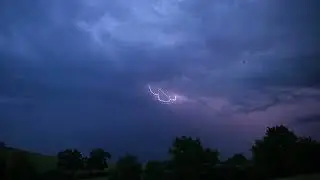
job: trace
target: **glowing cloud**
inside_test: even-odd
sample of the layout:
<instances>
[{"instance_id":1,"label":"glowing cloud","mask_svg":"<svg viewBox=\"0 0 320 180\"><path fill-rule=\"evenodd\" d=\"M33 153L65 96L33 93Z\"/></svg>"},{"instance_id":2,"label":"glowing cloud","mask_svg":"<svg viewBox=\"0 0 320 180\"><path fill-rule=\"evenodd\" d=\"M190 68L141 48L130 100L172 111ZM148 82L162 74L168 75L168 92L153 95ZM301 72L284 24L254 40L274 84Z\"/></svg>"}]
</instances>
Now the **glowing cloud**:
<instances>
[{"instance_id":1,"label":"glowing cloud","mask_svg":"<svg viewBox=\"0 0 320 180\"><path fill-rule=\"evenodd\" d=\"M154 96L155 96L156 100L160 101L158 102L167 103L172 103L176 101L177 100L177 96L175 94L174 97L171 96L164 92L161 88L157 88L157 93L153 91L150 85L148 85L149 92ZM163 99L160 97L160 93L164 95L166 99Z\"/></svg>"}]
</instances>

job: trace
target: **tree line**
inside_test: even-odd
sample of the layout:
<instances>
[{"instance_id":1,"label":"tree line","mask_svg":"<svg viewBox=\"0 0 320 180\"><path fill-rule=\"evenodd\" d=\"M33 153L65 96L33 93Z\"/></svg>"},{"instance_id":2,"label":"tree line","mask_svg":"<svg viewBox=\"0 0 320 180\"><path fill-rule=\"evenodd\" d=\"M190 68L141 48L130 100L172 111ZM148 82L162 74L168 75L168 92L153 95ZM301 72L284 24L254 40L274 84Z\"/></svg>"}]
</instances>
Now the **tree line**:
<instances>
[{"instance_id":1,"label":"tree line","mask_svg":"<svg viewBox=\"0 0 320 180\"><path fill-rule=\"evenodd\" d=\"M277 177L285 177L304 174L320 173L320 143L308 137L300 137L281 124L280 126L268 127L265 133L264 137L255 141L251 148L252 157L249 159L241 154L236 154L224 161L220 160L218 149L205 148L200 139L184 136L175 138L171 146L168 151L170 159L162 161L149 160L146 164L142 164L136 156L129 154L124 155L112 166L108 163L111 157L110 153L101 148L93 149L88 157L83 156L81 152L76 149L67 149L58 153L57 169L46 176L47 178L51 177L53 179L58 177L58 179L66 178L70 179L81 178L78 172L86 172L87 175L82 177L106 176L108 180L195 180L221 179L224 180L249 179L255 180L262 179L271 179Z\"/></svg>"}]
</instances>

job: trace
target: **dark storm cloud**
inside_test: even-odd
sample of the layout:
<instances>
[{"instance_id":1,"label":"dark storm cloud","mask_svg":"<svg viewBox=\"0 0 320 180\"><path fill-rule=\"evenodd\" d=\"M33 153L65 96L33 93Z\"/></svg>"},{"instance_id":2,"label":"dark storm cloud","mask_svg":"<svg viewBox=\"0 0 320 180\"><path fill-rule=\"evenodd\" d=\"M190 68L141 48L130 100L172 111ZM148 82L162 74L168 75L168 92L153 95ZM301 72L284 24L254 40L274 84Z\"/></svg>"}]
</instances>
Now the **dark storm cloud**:
<instances>
[{"instance_id":1,"label":"dark storm cloud","mask_svg":"<svg viewBox=\"0 0 320 180\"><path fill-rule=\"evenodd\" d=\"M27 5L19 5L20 11L26 14L23 19L24 25L17 11L3 11L5 20L7 20L6 28L11 27L10 31L15 30L17 35L12 35L12 40L17 40L16 44L24 44L20 41L30 43L25 45L36 50L44 48L48 51L54 50L53 54L67 55L74 54L80 57L89 53L100 53L105 50L118 52L116 57L99 57L107 59L114 59L131 71L141 71L150 72L158 69L165 70L169 67L174 69L168 71L180 73L170 73L162 79L166 80L180 74L184 71L188 71L185 66L201 64L209 70L223 68L225 72L224 77L228 78L229 68L222 65L228 62L239 62L244 58L250 58L258 52L271 51L276 52L267 59L279 59L292 51L297 52L316 48L317 39L319 26L315 19L316 15L317 0L302 4L295 0L288 9L286 3L275 1L209 1L198 2L192 1L183 1L179 6L172 2L156 4L164 18L160 18L151 12L151 1L137 1L135 6L135 2L126 4L122 1L115 3L100 1L67 1L56 1L49 4L34 1L30 6L41 8L41 11L30 11ZM291 70L288 64L297 64L288 61L277 64L258 62L254 63L249 61L249 65L263 63L259 66L269 66L258 78L260 82L277 80L274 78L269 79L269 74L273 74L273 67L281 69L282 74L276 74L281 80L281 75ZM90 29L93 34L104 46L99 50L87 50L94 48L87 36L74 25L86 23L86 29ZM182 48L174 48L175 52L166 50L167 43L174 38L179 42L189 42ZM164 50L147 47L142 43L158 43ZM257 76L250 71L240 73L252 77ZM243 53L248 51L249 57L242 57ZM12 4L7 3L4 7L11 8ZM114 26L120 26L114 30L110 29ZM275 48L284 48L282 52ZM204 49L207 54L201 56ZM77 60L83 58L72 57ZM172 4L172 8L167 7ZM186 20L181 20L182 16ZM146 34L141 34L146 30Z\"/></svg>"},{"instance_id":2,"label":"dark storm cloud","mask_svg":"<svg viewBox=\"0 0 320 180\"><path fill-rule=\"evenodd\" d=\"M294 87L274 86L274 83L273 86L269 86L269 88L264 88L263 90L255 91L248 92L243 94L242 98L234 98L233 102L239 106L237 110L240 112L250 113L256 111L265 111L274 106L280 104L288 104L286 105L294 104L298 101L309 99L317 101L320 101L320 93L319 89L313 88L300 88Z\"/></svg>"},{"instance_id":3,"label":"dark storm cloud","mask_svg":"<svg viewBox=\"0 0 320 180\"><path fill-rule=\"evenodd\" d=\"M278 58L266 60L261 64L262 68L257 72L253 73L251 77L244 78L246 82L250 83L250 81L253 85L262 86L269 86L302 87L319 87L320 83L319 78L320 80L320 73L319 69L320 65L320 54L310 54L310 55L290 57L281 59L276 59Z\"/></svg>"},{"instance_id":4,"label":"dark storm cloud","mask_svg":"<svg viewBox=\"0 0 320 180\"><path fill-rule=\"evenodd\" d=\"M319 123L320 121L320 115L311 115L311 116L299 118L297 118L295 122L300 124L313 123Z\"/></svg>"},{"instance_id":5,"label":"dark storm cloud","mask_svg":"<svg viewBox=\"0 0 320 180\"><path fill-rule=\"evenodd\" d=\"M319 53L319 25L316 18L319 1L256 1L252 0L236 1L207 0L203 1L190 0L178 1L123 0L113 1L92 0L50 1L29 1L0 1L0 86L1 126L12 131L2 131L0 135L7 138L9 143L39 150L39 148L28 143L21 145L21 133L30 134L28 140L32 141L39 133L43 134L41 151L54 152L62 147L75 146L87 149L105 143L115 152L121 153L129 149L141 154L153 151L154 145L148 137L157 137L160 149L170 142L172 136L185 133L202 134L192 127L201 127L204 122L194 121L200 117L206 119L216 118L221 125L221 114L231 116L238 113L267 112L274 106L293 104L303 99L312 99L319 100L318 89L320 76ZM149 83L160 85L181 95L184 101L173 108L155 103L149 96L145 87ZM128 143L138 139L141 144L134 150L117 142ZM185 108L189 111L176 114L176 110ZM200 110L191 116L189 108ZM210 110L217 114L204 115ZM214 132L221 132L216 128L212 127ZM67 130L76 125L72 132ZM27 126L17 126L25 122ZM216 137L225 136L217 133ZM214 140L218 145L220 140Z\"/></svg>"},{"instance_id":6,"label":"dark storm cloud","mask_svg":"<svg viewBox=\"0 0 320 180\"><path fill-rule=\"evenodd\" d=\"M294 128L295 126L298 131L298 132L305 136L311 136L311 137L316 139L320 139L319 128L320 130L320 121L319 119L320 117L318 113L316 113L312 114L298 117L294 120L293 119L292 125Z\"/></svg>"}]
</instances>

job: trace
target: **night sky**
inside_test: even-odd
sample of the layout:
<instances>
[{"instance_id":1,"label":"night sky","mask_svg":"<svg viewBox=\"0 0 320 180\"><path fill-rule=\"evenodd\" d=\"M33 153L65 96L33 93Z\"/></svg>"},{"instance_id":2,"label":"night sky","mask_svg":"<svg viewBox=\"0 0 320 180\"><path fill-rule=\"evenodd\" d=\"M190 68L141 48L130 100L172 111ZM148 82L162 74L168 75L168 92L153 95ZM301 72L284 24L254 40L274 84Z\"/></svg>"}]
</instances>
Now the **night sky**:
<instances>
[{"instance_id":1,"label":"night sky","mask_svg":"<svg viewBox=\"0 0 320 180\"><path fill-rule=\"evenodd\" d=\"M320 1L314 0L129 0L0 0L0 140L11 146L47 154L54 154L66 148L77 148L86 154L91 148L102 147L116 157L129 152L139 156L141 160L150 158L157 159L165 157L174 137L184 135L200 137L206 146L219 149L223 158L239 152L248 153L254 139L261 138L267 126L285 124L299 135L309 135L320 140L320 25L317 20ZM178 97L175 102L168 104L161 103L149 92L148 84L157 92L160 87L166 94L159 93L159 98L167 98L165 94Z\"/></svg>"}]
</instances>

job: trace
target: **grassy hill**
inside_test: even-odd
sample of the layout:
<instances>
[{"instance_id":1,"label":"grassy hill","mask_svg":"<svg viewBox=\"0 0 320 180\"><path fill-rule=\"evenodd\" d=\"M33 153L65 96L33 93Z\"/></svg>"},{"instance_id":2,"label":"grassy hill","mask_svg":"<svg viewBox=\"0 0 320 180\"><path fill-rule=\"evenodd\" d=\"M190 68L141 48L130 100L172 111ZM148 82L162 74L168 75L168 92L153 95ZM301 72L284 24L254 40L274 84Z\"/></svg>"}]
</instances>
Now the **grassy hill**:
<instances>
[{"instance_id":1,"label":"grassy hill","mask_svg":"<svg viewBox=\"0 0 320 180\"><path fill-rule=\"evenodd\" d=\"M21 153L21 152L26 154L29 159L36 168L37 171L40 172L45 172L49 170L52 170L56 168L57 160L58 159L54 156L50 156L44 155L37 153L30 152L18 149L7 147L3 147L5 148L0 148L0 156L4 157L9 163L11 162L12 158L15 154Z\"/></svg>"}]
</instances>

